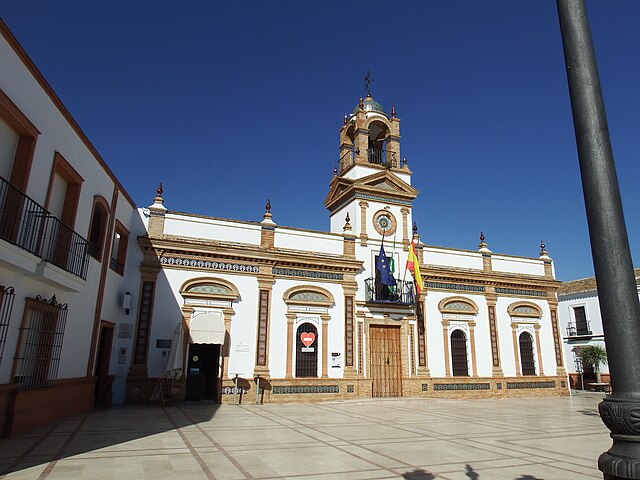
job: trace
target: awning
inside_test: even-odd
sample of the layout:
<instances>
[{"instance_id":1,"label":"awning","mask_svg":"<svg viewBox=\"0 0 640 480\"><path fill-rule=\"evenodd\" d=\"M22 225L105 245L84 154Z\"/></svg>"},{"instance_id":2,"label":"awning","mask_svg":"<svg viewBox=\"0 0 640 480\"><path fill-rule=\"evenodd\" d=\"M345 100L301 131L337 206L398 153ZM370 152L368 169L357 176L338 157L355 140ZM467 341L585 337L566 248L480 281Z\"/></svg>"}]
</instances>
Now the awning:
<instances>
[{"instance_id":1,"label":"awning","mask_svg":"<svg viewBox=\"0 0 640 480\"><path fill-rule=\"evenodd\" d=\"M205 344L218 344L223 345L226 331L224 321L220 314L212 313L203 313L192 318L189 326L190 338L190 343Z\"/></svg>"}]
</instances>

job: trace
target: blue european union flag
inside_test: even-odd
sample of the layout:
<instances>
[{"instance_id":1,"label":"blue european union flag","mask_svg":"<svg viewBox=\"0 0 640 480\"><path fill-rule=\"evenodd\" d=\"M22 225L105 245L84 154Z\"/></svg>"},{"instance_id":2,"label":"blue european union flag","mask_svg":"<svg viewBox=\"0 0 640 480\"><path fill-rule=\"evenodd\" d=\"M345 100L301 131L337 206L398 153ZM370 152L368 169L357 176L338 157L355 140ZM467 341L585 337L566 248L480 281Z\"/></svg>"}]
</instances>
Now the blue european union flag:
<instances>
[{"instance_id":1,"label":"blue european union flag","mask_svg":"<svg viewBox=\"0 0 640 480\"><path fill-rule=\"evenodd\" d=\"M396 285L396 281L390 271L389 262L386 255L384 249L384 247L381 243L381 247L376 263L376 268L380 273L380 281L382 285L392 286Z\"/></svg>"}]
</instances>

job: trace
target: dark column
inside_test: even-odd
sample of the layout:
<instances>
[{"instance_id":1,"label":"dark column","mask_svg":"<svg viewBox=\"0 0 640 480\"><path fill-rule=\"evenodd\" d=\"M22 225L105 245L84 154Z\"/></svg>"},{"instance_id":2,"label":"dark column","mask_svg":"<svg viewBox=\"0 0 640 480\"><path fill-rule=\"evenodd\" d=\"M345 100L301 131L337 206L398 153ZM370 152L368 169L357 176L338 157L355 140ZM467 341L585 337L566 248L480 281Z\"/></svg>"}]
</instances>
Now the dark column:
<instances>
[{"instance_id":1,"label":"dark column","mask_svg":"<svg viewBox=\"0 0 640 480\"><path fill-rule=\"evenodd\" d=\"M613 394L605 399L599 406L601 418L611 432L613 446L599 457L598 465L607 480L626 479L640 479L640 309L619 190L598 74L585 7L583 0L557 0L572 108L596 280L607 349Z\"/></svg>"}]
</instances>

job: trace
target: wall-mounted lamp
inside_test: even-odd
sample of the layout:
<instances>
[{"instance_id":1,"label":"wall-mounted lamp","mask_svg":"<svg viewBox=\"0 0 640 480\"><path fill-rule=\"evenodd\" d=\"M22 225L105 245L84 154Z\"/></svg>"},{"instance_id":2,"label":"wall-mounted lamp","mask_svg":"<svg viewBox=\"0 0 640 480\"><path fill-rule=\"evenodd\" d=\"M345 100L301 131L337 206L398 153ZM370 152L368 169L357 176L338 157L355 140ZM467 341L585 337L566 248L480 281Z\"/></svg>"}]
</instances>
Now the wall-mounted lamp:
<instances>
[{"instance_id":1,"label":"wall-mounted lamp","mask_svg":"<svg viewBox=\"0 0 640 480\"><path fill-rule=\"evenodd\" d=\"M130 292L126 292L123 297L122 308L125 309L125 313L128 315L131 307L132 299Z\"/></svg>"}]
</instances>

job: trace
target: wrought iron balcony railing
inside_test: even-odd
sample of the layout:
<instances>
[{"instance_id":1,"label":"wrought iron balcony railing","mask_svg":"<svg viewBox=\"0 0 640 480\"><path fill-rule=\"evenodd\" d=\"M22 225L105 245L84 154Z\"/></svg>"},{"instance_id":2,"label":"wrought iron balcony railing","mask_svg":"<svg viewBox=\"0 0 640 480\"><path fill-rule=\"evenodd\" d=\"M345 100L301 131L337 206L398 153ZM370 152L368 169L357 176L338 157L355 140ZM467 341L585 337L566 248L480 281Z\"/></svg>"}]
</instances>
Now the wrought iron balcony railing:
<instances>
[{"instance_id":1,"label":"wrought iron balcony railing","mask_svg":"<svg viewBox=\"0 0 640 480\"><path fill-rule=\"evenodd\" d=\"M385 166L397 168L400 167L398 160L397 161L395 152L388 152L387 150L371 148L367 150L367 157L369 163L384 165Z\"/></svg>"},{"instance_id":2,"label":"wrought iron balcony railing","mask_svg":"<svg viewBox=\"0 0 640 480\"><path fill-rule=\"evenodd\" d=\"M52 215L40 205L0 176L0 238L27 251L56 266L83 279L86 279L88 264L88 241Z\"/></svg>"},{"instance_id":3,"label":"wrought iron balcony railing","mask_svg":"<svg viewBox=\"0 0 640 480\"><path fill-rule=\"evenodd\" d=\"M414 303L414 291L413 282L396 280L396 285L392 286L382 285L373 278L369 278L365 280L365 293L367 302L409 305Z\"/></svg>"},{"instance_id":4,"label":"wrought iron balcony railing","mask_svg":"<svg viewBox=\"0 0 640 480\"><path fill-rule=\"evenodd\" d=\"M567 325L567 337L585 336L589 336L593 335L590 329L590 324L587 319L586 325L578 325L574 322L569 322Z\"/></svg>"}]
</instances>

